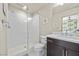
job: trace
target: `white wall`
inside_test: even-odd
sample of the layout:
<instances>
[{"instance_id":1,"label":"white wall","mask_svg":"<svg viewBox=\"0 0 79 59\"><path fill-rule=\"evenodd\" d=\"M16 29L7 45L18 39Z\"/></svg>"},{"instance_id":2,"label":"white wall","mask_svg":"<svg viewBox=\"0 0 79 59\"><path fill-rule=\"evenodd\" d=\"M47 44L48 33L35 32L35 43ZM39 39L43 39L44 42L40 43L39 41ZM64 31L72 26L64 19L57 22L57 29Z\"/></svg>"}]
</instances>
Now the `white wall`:
<instances>
[{"instance_id":1,"label":"white wall","mask_svg":"<svg viewBox=\"0 0 79 59\"><path fill-rule=\"evenodd\" d=\"M52 6L50 5L47 6L39 10L40 19L39 23L40 21L40 29L39 27L40 31L40 35L46 35L52 32L51 19L52 21Z\"/></svg>"}]
</instances>

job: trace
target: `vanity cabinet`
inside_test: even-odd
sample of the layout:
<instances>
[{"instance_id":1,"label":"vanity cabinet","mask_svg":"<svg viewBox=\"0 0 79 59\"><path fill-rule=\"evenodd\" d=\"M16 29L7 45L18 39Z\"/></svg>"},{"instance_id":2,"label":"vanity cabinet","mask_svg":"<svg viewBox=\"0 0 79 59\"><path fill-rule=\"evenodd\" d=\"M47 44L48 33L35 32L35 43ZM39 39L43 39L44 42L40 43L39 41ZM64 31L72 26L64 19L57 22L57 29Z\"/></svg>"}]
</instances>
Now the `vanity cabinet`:
<instances>
[{"instance_id":1,"label":"vanity cabinet","mask_svg":"<svg viewBox=\"0 0 79 59\"><path fill-rule=\"evenodd\" d=\"M47 37L47 56L79 56L79 44L70 42L57 39L53 38L51 38Z\"/></svg>"}]
</instances>

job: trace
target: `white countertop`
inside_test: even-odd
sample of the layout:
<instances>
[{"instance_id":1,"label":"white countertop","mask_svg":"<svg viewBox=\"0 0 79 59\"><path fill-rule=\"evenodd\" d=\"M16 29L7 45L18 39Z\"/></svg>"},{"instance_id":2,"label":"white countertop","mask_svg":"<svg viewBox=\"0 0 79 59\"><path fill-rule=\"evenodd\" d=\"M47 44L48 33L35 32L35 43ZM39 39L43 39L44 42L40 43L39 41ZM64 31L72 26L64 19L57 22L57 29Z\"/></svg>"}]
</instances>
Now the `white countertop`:
<instances>
[{"instance_id":1,"label":"white countertop","mask_svg":"<svg viewBox=\"0 0 79 59\"><path fill-rule=\"evenodd\" d=\"M77 43L79 44L79 37L75 36L71 36L60 34L56 34L58 33L54 34L51 34L46 36L46 37L55 38L61 40L70 42Z\"/></svg>"}]
</instances>

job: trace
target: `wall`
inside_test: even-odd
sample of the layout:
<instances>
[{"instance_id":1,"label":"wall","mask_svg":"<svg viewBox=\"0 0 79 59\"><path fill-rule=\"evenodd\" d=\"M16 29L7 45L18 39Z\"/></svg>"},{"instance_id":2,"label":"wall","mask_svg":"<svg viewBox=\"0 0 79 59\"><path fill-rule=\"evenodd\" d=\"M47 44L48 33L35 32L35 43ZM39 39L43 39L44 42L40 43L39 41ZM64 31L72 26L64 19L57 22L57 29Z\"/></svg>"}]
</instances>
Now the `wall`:
<instances>
[{"instance_id":1,"label":"wall","mask_svg":"<svg viewBox=\"0 0 79 59\"><path fill-rule=\"evenodd\" d=\"M72 8L71 8L66 10L66 9L62 11L56 12L55 13L55 9L51 10L53 11L53 15L52 18L53 16L52 21L52 32L61 32L62 26L61 28L62 24L62 17L72 15L79 15L79 6L76 7ZM72 5L70 6L72 7ZM67 8L67 7L66 6L66 8ZM63 9L63 8L62 7L62 9Z\"/></svg>"},{"instance_id":2,"label":"wall","mask_svg":"<svg viewBox=\"0 0 79 59\"><path fill-rule=\"evenodd\" d=\"M39 11L40 19L39 21L40 27L39 26L40 31L40 35L44 35L48 34L52 32L51 24L52 16L52 7L49 5L43 8Z\"/></svg>"}]
</instances>

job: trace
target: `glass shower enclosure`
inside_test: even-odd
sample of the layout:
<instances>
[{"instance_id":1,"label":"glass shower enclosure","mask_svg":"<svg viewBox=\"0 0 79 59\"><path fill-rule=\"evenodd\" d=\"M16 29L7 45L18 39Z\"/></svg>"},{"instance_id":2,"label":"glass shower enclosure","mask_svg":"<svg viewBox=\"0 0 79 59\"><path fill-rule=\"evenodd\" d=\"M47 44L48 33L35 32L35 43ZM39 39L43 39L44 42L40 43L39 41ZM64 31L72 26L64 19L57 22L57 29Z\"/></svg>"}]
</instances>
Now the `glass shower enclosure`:
<instances>
[{"instance_id":1,"label":"glass shower enclosure","mask_svg":"<svg viewBox=\"0 0 79 59\"><path fill-rule=\"evenodd\" d=\"M24 55L28 54L31 49L32 49L35 44L39 42L39 15L37 14L33 14L27 13L21 10L19 10L19 9L12 6L10 5L12 4L9 4L8 9L8 19L7 20L8 24L7 31L7 55Z\"/></svg>"}]
</instances>

